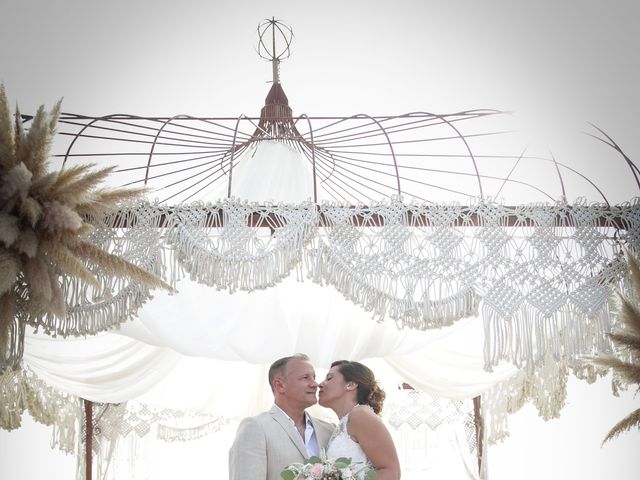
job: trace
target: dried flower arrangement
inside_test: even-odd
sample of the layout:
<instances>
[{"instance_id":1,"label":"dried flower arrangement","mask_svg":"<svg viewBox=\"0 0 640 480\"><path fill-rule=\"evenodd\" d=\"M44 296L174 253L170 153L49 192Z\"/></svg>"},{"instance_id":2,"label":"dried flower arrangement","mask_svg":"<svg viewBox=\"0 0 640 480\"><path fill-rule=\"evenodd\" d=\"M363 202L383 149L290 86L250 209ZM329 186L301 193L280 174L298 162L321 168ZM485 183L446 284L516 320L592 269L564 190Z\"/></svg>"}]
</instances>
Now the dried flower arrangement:
<instances>
[{"instance_id":1,"label":"dried flower arrangement","mask_svg":"<svg viewBox=\"0 0 640 480\"><path fill-rule=\"evenodd\" d=\"M601 357L590 359L594 364L610 368L630 385L634 384L640 389L640 307L637 302L640 298L640 266L637 259L633 255L627 254L631 277L631 294L626 296L620 295L620 313L624 328L620 331L609 335L614 344L618 347L625 358L609 357ZM633 428L640 428L640 408L638 408L617 423L608 433L603 441L604 443L615 438L620 434Z\"/></svg>"},{"instance_id":2,"label":"dried flower arrangement","mask_svg":"<svg viewBox=\"0 0 640 480\"><path fill-rule=\"evenodd\" d=\"M49 114L41 106L31 121L30 128L26 132L19 109L12 120L4 85L0 85L0 371L8 365L15 367L21 358L25 319L49 315L64 318L66 314L65 300L60 281L60 275L75 276L93 287L100 288L91 268L113 277L126 278L150 287L170 288L162 279L115 255L109 253L86 240L86 235L93 229L92 222L114 208L119 202L137 197L142 193L142 189L106 189L97 187L111 172L112 168L93 170L93 165L75 166L58 171L48 172L49 154L60 110L60 101Z\"/></svg>"}]
</instances>

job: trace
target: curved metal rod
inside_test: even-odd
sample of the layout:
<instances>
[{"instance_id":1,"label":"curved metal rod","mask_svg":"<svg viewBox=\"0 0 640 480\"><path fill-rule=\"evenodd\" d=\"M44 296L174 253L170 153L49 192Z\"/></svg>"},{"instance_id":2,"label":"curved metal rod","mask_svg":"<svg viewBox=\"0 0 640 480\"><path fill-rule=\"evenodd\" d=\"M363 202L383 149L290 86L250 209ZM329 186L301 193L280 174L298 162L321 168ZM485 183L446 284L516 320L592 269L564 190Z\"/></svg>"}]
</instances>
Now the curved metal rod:
<instances>
[{"instance_id":1,"label":"curved metal rod","mask_svg":"<svg viewBox=\"0 0 640 480\"><path fill-rule=\"evenodd\" d=\"M571 167L560 162L558 162L557 165L569 170L577 175L582 178L590 184L602 197L607 206L611 206L607 198L597 185L590 179L580 172Z\"/></svg>"},{"instance_id":2,"label":"curved metal rod","mask_svg":"<svg viewBox=\"0 0 640 480\"><path fill-rule=\"evenodd\" d=\"M229 169L229 177L228 186L227 199L231 197L232 180L233 164L234 157L236 149L236 142L239 125L241 118L248 118L244 114L240 114L236 120L233 137L231 149L231 153ZM250 139L247 144L252 141Z\"/></svg>"},{"instance_id":3,"label":"curved metal rod","mask_svg":"<svg viewBox=\"0 0 640 480\"><path fill-rule=\"evenodd\" d=\"M140 119L143 117L131 117L130 115L116 114L93 118L88 124L87 124L82 127L80 131L73 135L73 139L70 143L64 155L62 164L61 169L64 169L65 166L72 149L77 139L82 136L83 132L94 124L100 121L106 120L106 121L110 120L114 118L133 118Z\"/></svg>"},{"instance_id":4,"label":"curved metal rod","mask_svg":"<svg viewBox=\"0 0 640 480\"><path fill-rule=\"evenodd\" d=\"M186 197L182 199L182 202L188 201L196 195L204 190L214 183L225 174L222 162L219 169L213 172L206 177L190 185L187 189L192 188L201 183L207 178L211 176L219 171L222 173L197 190L190 194ZM206 173L214 168L212 167L208 169L207 168ZM238 149L238 151L243 151L242 149ZM183 193L186 189L182 191L179 193Z\"/></svg>"},{"instance_id":5,"label":"curved metal rod","mask_svg":"<svg viewBox=\"0 0 640 480\"><path fill-rule=\"evenodd\" d=\"M476 160L470 147L467 141L465 136L461 134L459 130L448 120L443 115L430 113L431 112L414 112L416 113L432 115L440 119L444 122L451 128L452 128L464 144L468 152L476 173L476 177L478 182L480 197L484 201L484 196L482 184ZM410 116L414 114L409 114Z\"/></svg>"},{"instance_id":6,"label":"curved metal rod","mask_svg":"<svg viewBox=\"0 0 640 480\"><path fill-rule=\"evenodd\" d=\"M535 191L545 196L551 201L557 200L542 189L532 184L519 180L515 180L510 178L498 177L484 174L480 174L480 178L494 180L502 180L503 184L506 182L522 185ZM415 167L401 166L400 168L415 170L443 173L454 175L467 176L477 176L473 173L448 171L436 169L427 169L419 167ZM413 179L406 176L401 176L401 180L405 180L411 182L460 194L468 197L472 197L467 193L458 191L439 186L436 186L422 181ZM340 159L342 164L346 163L350 165L357 166L352 162L363 162L388 167L386 163L365 161L339 155L335 156ZM382 171L371 168L371 171L385 175L392 175ZM582 175L589 183L594 184L588 179ZM552 160L543 159L547 162ZM561 162L559 166L564 166Z\"/></svg>"},{"instance_id":7,"label":"curved metal rod","mask_svg":"<svg viewBox=\"0 0 640 480\"><path fill-rule=\"evenodd\" d=\"M207 175L194 183L187 185L185 188L162 200L163 203L181 194L201 183L214 174L220 172L220 174L203 187L183 199L182 202L186 201L219 179L226 175L224 168L224 158L220 160L220 166L216 169L215 164L209 167L204 170L160 188L157 190L162 190L196 178L202 175L207 174ZM243 145L240 145L240 148L236 151L243 151ZM206 163L198 166L206 166Z\"/></svg>"},{"instance_id":8,"label":"curved metal rod","mask_svg":"<svg viewBox=\"0 0 640 480\"><path fill-rule=\"evenodd\" d=\"M371 116L366 114L358 114L351 117L352 118L367 118L371 120L378 126L385 136L387 142L390 149L394 164L396 174L397 190L398 195L401 196L402 192L400 182L400 177L399 173L397 160L393 146L393 144L390 139L385 129L378 120Z\"/></svg>"},{"instance_id":9,"label":"curved metal rod","mask_svg":"<svg viewBox=\"0 0 640 480\"><path fill-rule=\"evenodd\" d=\"M300 118L306 118L309 128L312 162L313 187L313 193L314 203L317 203L317 189L316 172L315 149L314 139L313 134L313 130L310 119L305 113L300 115Z\"/></svg>"},{"instance_id":10,"label":"curved metal rod","mask_svg":"<svg viewBox=\"0 0 640 480\"><path fill-rule=\"evenodd\" d=\"M194 183L187 186L181 190L163 199L161 202L162 203L166 202L172 198L176 197L206 180L210 174L206 177L202 178ZM170 186L174 186L185 181L190 180L198 176L211 171L215 167L211 167L203 171L174 183ZM224 175L224 173L222 173L206 186L208 186L211 183ZM190 198L197 193L203 189L200 189L189 196L187 199ZM164 186L159 189L159 191L168 188L169 186ZM181 202L185 202L184 198Z\"/></svg>"},{"instance_id":11,"label":"curved metal rod","mask_svg":"<svg viewBox=\"0 0 640 480\"><path fill-rule=\"evenodd\" d=\"M329 151L321 147L316 147L314 144L313 147L318 151L318 157L321 161L324 157L323 156L328 156L331 160L326 161L331 164L330 170L323 175L326 175L322 178L320 183L323 184L328 181L335 171L336 167L336 163L334 155ZM311 143L305 140L305 141L300 143L300 151L304 154L307 159L309 156L306 149L312 150Z\"/></svg>"},{"instance_id":12,"label":"curved metal rod","mask_svg":"<svg viewBox=\"0 0 640 480\"><path fill-rule=\"evenodd\" d=\"M150 176L148 180L154 180L172 175L174 175L196 169L202 167L206 167L210 165L218 163L216 158L212 159L209 157L200 157L200 159L209 158L206 162L195 165L191 165L187 167L151 176ZM139 183L144 180L135 180L122 185L123 187ZM176 184L181 182L179 180L173 183ZM160 190L165 187L159 187ZM169 184L170 187L173 184Z\"/></svg>"},{"instance_id":13,"label":"curved metal rod","mask_svg":"<svg viewBox=\"0 0 640 480\"><path fill-rule=\"evenodd\" d=\"M631 170L633 174L639 189L640 189L640 180L638 174L640 171L633 161L628 157L614 140L601 129L593 123L589 122L588 123L608 139L610 143L605 142L603 139L596 136L592 134L585 132L585 134L602 142L608 145L616 150L624 159L628 165Z\"/></svg>"},{"instance_id":14,"label":"curved metal rod","mask_svg":"<svg viewBox=\"0 0 640 480\"><path fill-rule=\"evenodd\" d=\"M510 181L511 176L522 159L528 148L528 146L527 146L518 157L515 163L505 178L504 178L502 183L496 194L497 198L500 194L505 185L506 185L507 181Z\"/></svg>"},{"instance_id":15,"label":"curved metal rod","mask_svg":"<svg viewBox=\"0 0 640 480\"><path fill-rule=\"evenodd\" d=\"M353 184L361 185L362 187L379 194L384 197L389 197L381 191L376 189L370 185L368 185L359 180L363 178L343 166L340 167L345 171L336 170L332 176L332 180L335 187L338 183L342 183L346 186L341 188L348 194L354 197L353 192L354 190L362 196L362 201L366 201L367 198L371 200L371 195L360 191ZM368 182L379 185L386 188L392 188L391 186L374 180L366 179ZM341 176L353 183L351 184L347 183L346 181L340 178ZM318 168L322 167L322 159L318 163ZM327 181L326 186L332 185Z\"/></svg>"},{"instance_id":16,"label":"curved metal rod","mask_svg":"<svg viewBox=\"0 0 640 480\"><path fill-rule=\"evenodd\" d=\"M554 164L560 182L562 194L562 199L565 203L567 198L566 193L564 182L558 166L558 163L555 158L555 157L550 149L549 153Z\"/></svg>"},{"instance_id":17,"label":"curved metal rod","mask_svg":"<svg viewBox=\"0 0 640 480\"><path fill-rule=\"evenodd\" d=\"M333 155L325 151L319 150L316 164L319 175L324 174L324 179L320 182L325 188L329 188L332 182L336 183L343 181L338 178L339 175L347 176L345 174L340 172L333 156ZM370 197L358 190L356 187L352 186L353 190L362 195L363 200ZM363 186L371 190L372 188L365 185L361 182L354 180L354 182ZM309 154L304 149L303 154L308 161L310 159ZM341 187L345 192L353 194L345 188ZM303 147L309 148L306 143ZM340 196L346 201L345 197ZM356 174L356 176L360 178L360 176Z\"/></svg>"},{"instance_id":18,"label":"curved metal rod","mask_svg":"<svg viewBox=\"0 0 640 480\"><path fill-rule=\"evenodd\" d=\"M148 158L146 167L145 172L144 184L146 187L148 180L149 172L154 150L158 139L160 135L164 129L172 120L180 118L192 119L195 118L188 115L180 114L169 118L164 121L162 125L157 131L152 143Z\"/></svg>"},{"instance_id":19,"label":"curved metal rod","mask_svg":"<svg viewBox=\"0 0 640 480\"><path fill-rule=\"evenodd\" d=\"M290 48L294 38L294 34L292 29L290 27L278 20L276 20L273 27L276 27L284 40L286 47L281 55L279 55L275 58L279 61L284 60L290 57L291 53ZM287 28L287 32L291 34L291 39L287 39L286 34L282 28L283 24ZM275 48L275 30L272 32L273 36L273 46L274 50L273 54L276 55Z\"/></svg>"},{"instance_id":20,"label":"curved metal rod","mask_svg":"<svg viewBox=\"0 0 640 480\"><path fill-rule=\"evenodd\" d=\"M519 183L525 185L534 189L553 200L555 199L546 192L528 183L517 180L511 180L511 173L515 172L516 168L522 159L529 148L527 145L519 156L518 154L518 158L506 177L502 178L502 184L496 193L496 199L504 187L508 182ZM485 178L490 178L492 177L485 175L481 175Z\"/></svg>"},{"instance_id":21,"label":"curved metal rod","mask_svg":"<svg viewBox=\"0 0 640 480\"><path fill-rule=\"evenodd\" d=\"M508 174L503 180L502 185L498 191L496 197L500 193L506 182L518 183L534 189L546 196L552 201L557 200L546 192L535 186L526 182L510 179L511 175L515 170L520 161L524 159L524 155L528 149L528 145L518 158L516 163ZM550 162L551 160L553 162L556 168L562 167L574 173L583 179L593 187L602 197L605 203L609 206L610 204L607 198L598 186L593 181L583 174L575 169L561 162L557 162L554 157L553 160L544 158L537 158L537 160ZM484 178L495 178L487 175L480 175Z\"/></svg>"},{"instance_id":22,"label":"curved metal rod","mask_svg":"<svg viewBox=\"0 0 640 480\"><path fill-rule=\"evenodd\" d=\"M507 111L488 109L476 109L474 110L470 110L446 114L447 117L464 117L451 120L457 122L485 116L512 114L512 111ZM390 116L376 116L384 121L396 120L406 118L420 118L420 116L426 116L431 118L423 118L422 121L437 118L440 116L425 112L410 112L405 114ZM316 118L320 118L335 119L336 121L327 124L316 129L317 132L331 128L350 119L352 117L313 117ZM329 134L316 135L317 138L331 134L330 132ZM341 131L339 130L332 133L338 133ZM352 126L345 130L353 128Z\"/></svg>"},{"instance_id":23,"label":"curved metal rod","mask_svg":"<svg viewBox=\"0 0 640 480\"><path fill-rule=\"evenodd\" d=\"M388 156L387 144L391 146L396 170L396 186L389 184L388 191L397 190L397 184L400 184L400 193L408 194L401 189L410 187L409 183L415 182L412 177L401 173L406 165L403 165L403 156L421 156L403 153L400 144L407 143L396 136L396 132L401 132L412 127L412 122L419 122L420 128L427 128L426 123L433 126L447 124L454 133L445 137L458 141L462 139L468 153L456 155L465 158L470 157L476 168L465 175L476 176L481 190L491 176L479 174L479 166L482 159L483 146L477 148L474 142L475 130L472 125L467 126L466 122L459 130L456 124L484 116L504 115L510 113L497 110L464 111L457 114L438 115L422 112L416 112L399 116L372 117L362 114L333 121L334 117L313 117L305 114L296 118L300 121L305 118L310 131L298 139L300 143L294 142L292 138L280 139L291 143L303 152L314 169L314 200L320 196L318 190L323 188L329 178L323 178L324 174L331 175L343 160L349 160L343 165L354 175L360 175L359 170L353 168L360 162L369 163L356 157L360 154ZM171 117L156 118L117 114L93 118L63 113L60 122L70 126L63 134L72 137L63 148L63 154L55 156L62 158L62 168L66 168L66 162L71 158L99 154L90 154L74 153L75 144L79 138L83 139L82 146L86 139L94 139L132 141L125 137L119 138L115 135L111 137L93 137L85 132L93 133L97 129L111 129L109 125L119 124L128 125L132 127L148 129L143 143L152 145L152 151L136 153L112 153L106 155L141 155L142 164L134 169L140 170L145 169L145 175L137 183L153 184L152 166L156 167L157 163L152 163L152 158L161 155L172 155L162 150L155 153L155 145L164 145L168 132L177 133L178 129L187 128L191 129L189 122L183 121L173 124L173 119L180 118L199 120L212 120L182 115ZM229 173L227 163L231 164L238 159L246 146L254 142L256 138L247 139L238 127L242 120L247 120L263 133L268 133L263 131L249 117L243 116L232 118L224 118L231 124L235 123L235 128L225 125L214 124L225 130L226 135L215 156L225 172ZM379 141L370 144L376 146L377 151L363 152L346 152L342 155L335 154L333 148L324 148L319 137L324 137L330 142L353 142L357 138L366 138L377 132ZM557 160L551 152L551 158L540 159L554 164L562 189L562 194L566 198L566 190L571 184L564 182L564 176L567 175L567 182L574 173L595 190L605 203L609 204L607 197L594 182L578 171ZM595 131L582 131L586 135L598 140L619 153L630 169L640 191L640 170L613 140L602 129L591 123L586 122ZM512 182L531 185L513 180L514 174L527 157L526 151L510 158L518 160L512 166L506 177L498 178L498 195ZM311 122L312 117L315 121L320 118L331 120L331 125L339 131L327 132L327 126ZM343 128L344 122L350 119L367 119L358 127ZM149 120L154 121L155 126L143 126L136 123ZM388 180L395 177L387 159L388 176ZM216 133L207 131L207 136L197 136L201 141ZM22 115L24 123L30 121L34 117ZM380 132L385 134L385 142L381 142ZM145 155L149 157L147 162L143 162ZM377 188L372 183L368 188ZM131 133L141 136L132 129ZM494 188L486 195L493 194ZM123 129L115 132L127 132ZM316 182L319 175L321 182ZM198 157L193 160L198 160L204 157ZM197 165L198 169L205 165ZM231 187L233 181L229 178ZM175 125L172 129L169 124ZM353 157L347 154L354 153ZM343 147L335 149L340 151ZM568 171L563 173L563 168Z\"/></svg>"},{"instance_id":24,"label":"curved metal rod","mask_svg":"<svg viewBox=\"0 0 640 480\"><path fill-rule=\"evenodd\" d=\"M213 159L212 161L217 160L221 155L224 159L224 153L208 152L207 154L185 159L163 162L153 164L153 167L161 167L171 165L181 164L185 164L196 161L206 159ZM139 167L119 168L114 170L114 173L120 173L141 170L147 167L143 166L137 166ZM150 177L151 180L155 177Z\"/></svg>"}]
</instances>

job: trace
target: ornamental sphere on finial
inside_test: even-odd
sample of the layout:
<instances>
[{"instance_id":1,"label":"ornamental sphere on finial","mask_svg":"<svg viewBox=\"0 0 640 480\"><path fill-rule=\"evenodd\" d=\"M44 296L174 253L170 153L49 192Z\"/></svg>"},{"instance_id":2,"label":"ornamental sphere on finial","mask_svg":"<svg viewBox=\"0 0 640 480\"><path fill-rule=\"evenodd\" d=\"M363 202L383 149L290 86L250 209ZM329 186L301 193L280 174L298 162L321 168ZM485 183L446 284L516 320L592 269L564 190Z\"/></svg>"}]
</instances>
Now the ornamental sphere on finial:
<instances>
[{"instance_id":1,"label":"ornamental sphere on finial","mask_svg":"<svg viewBox=\"0 0 640 480\"><path fill-rule=\"evenodd\" d=\"M260 57L269 61L276 60L280 61L290 56L290 48L293 38L293 32L291 28L280 20L273 18L262 21L258 26L258 39L257 52Z\"/></svg>"}]
</instances>

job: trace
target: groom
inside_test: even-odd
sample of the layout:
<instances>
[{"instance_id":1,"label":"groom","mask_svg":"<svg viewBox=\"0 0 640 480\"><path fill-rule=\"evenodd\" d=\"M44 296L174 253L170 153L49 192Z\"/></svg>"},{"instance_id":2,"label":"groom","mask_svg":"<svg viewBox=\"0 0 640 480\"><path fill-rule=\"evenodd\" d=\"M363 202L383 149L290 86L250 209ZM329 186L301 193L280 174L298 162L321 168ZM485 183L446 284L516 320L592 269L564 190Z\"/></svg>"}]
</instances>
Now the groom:
<instances>
[{"instance_id":1,"label":"groom","mask_svg":"<svg viewBox=\"0 0 640 480\"><path fill-rule=\"evenodd\" d=\"M229 453L229 480L281 480L280 472L291 463L302 462L308 457L319 454L320 449L325 448L333 429L331 424L313 418L305 412L306 408L317 403L316 392L318 385L315 379L315 371L307 355L298 354L280 359L272 364L269 371L269 381L274 397L274 406L268 411L253 417L245 418L240 424L233 444Z\"/></svg>"}]
</instances>

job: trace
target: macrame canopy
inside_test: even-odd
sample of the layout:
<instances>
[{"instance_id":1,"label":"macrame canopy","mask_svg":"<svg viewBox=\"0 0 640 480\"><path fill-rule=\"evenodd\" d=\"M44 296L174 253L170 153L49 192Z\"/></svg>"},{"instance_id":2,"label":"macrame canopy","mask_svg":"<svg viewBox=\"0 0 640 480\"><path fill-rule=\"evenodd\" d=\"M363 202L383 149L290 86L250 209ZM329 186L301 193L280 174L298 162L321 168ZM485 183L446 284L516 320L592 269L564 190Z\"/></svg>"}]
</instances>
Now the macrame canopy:
<instances>
[{"instance_id":1,"label":"macrame canopy","mask_svg":"<svg viewBox=\"0 0 640 480\"><path fill-rule=\"evenodd\" d=\"M294 115L280 81L279 63L290 54L291 32L274 20L260 27L259 53L273 64L273 82L259 117L194 117L186 115L147 117L118 114L95 117L62 112L53 157L65 169L88 162L115 167L110 179L116 186L146 186L153 201L133 201L96 221L98 227L86 237L93 243L161 276L175 288L182 277L229 292L270 288L295 271L314 282L332 286L379 321L393 320L399 328L432 329L450 325L458 319L480 313L485 327L485 368L490 369L505 359L520 367L541 365L545 358L569 358L611 350L605 335L612 326L609 302L611 288L620 286L625 273L622 247L638 251L638 203L630 198L614 204L608 194L625 190L600 185L571 159L558 159L547 149L526 143L511 113L494 110L475 110L443 114L417 112L393 116L353 115L349 117ZM133 316L150 295L146 286L114 281L109 275L95 270L101 286L93 288L74 278L62 277L68 312L65 320L31 319L27 323L54 335L89 335L115 327ZM632 186L638 187L638 170L611 138L595 127L590 137L600 155L615 154Z\"/></svg>"}]
</instances>

